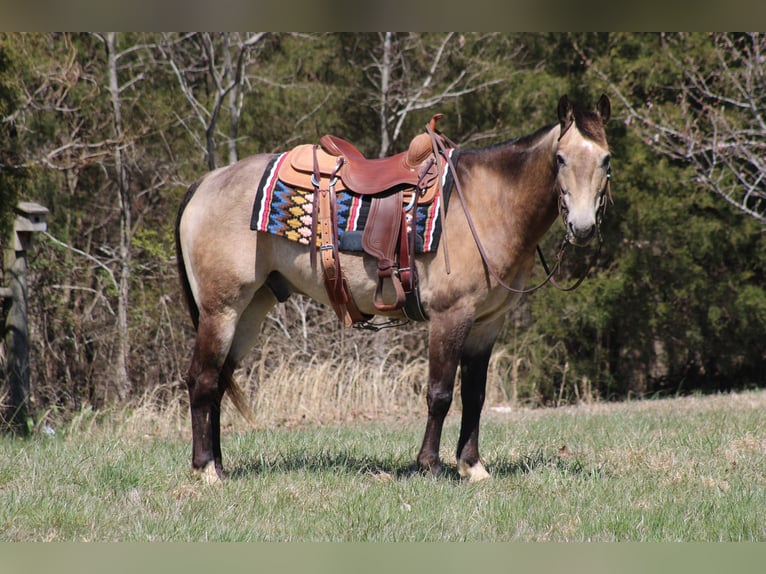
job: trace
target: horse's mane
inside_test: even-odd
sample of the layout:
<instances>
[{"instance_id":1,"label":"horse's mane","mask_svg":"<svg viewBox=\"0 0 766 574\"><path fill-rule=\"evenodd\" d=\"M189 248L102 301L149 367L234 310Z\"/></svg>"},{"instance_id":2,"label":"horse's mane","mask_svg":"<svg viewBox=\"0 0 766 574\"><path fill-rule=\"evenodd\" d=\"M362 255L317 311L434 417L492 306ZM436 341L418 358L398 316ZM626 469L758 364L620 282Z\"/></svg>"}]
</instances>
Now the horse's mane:
<instances>
[{"instance_id":1,"label":"horse's mane","mask_svg":"<svg viewBox=\"0 0 766 574\"><path fill-rule=\"evenodd\" d=\"M604 146L607 144L604 125L599 115L595 112L587 111L575 110L574 113L575 124L577 128L584 137L597 143ZM532 147L555 127L558 123L553 123L542 127L532 133L481 148L467 148L463 151L490 151L503 148L514 147Z\"/></svg>"},{"instance_id":2,"label":"horse's mane","mask_svg":"<svg viewBox=\"0 0 766 574\"><path fill-rule=\"evenodd\" d=\"M535 132L494 144L481 148L469 148L464 151L490 151L503 148L507 148L512 146L525 147L531 147L553 128L557 124L550 124L535 131Z\"/></svg>"}]
</instances>

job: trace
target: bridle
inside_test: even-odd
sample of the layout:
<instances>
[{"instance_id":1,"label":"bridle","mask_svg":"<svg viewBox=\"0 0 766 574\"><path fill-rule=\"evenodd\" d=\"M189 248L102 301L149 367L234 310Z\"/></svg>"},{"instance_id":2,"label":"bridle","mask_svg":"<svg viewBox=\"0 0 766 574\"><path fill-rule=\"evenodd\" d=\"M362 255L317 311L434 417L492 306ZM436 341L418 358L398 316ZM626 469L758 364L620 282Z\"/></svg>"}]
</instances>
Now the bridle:
<instances>
[{"instance_id":1,"label":"bridle","mask_svg":"<svg viewBox=\"0 0 766 574\"><path fill-rule=\"evenodd\" d=\"M546 282L550 282L553 287L561 291L572 291L579 287L587 276L600 255L603 243L601 232L601 225L606 209L607 198L612 205L613 203L610 184L611 180L611 164L607 168L605 187L599 193L596 211L596 231L598 246L585 271L574 283L564 288L558 284L553 276L560 267L564 252L569 243L568 232L565 232L565 236L559 249L553 270L549 269L541 248L538 243L537 250L543 268L548 275L542 283L531 289L536 290L543 286ZM559 188L558 201L559 213L566 228L567 223L568 211L563 200L563 195Z\"/></svg>"},{"instance_id":2,"label":"bridle","mask_svg":"<svg viewBox=\"0 0 766 574\"><path fill-rule=\"evenodd\" d=\"M499 286L508 291L518 294L528 294L536 291L550 283L557 289L561 291L572 291L579 287L587 276L600 254L603 242L600 231L600 227L606 207L606 199L613 203L610 189L611 173L611 166L607 167L606 183L599 195L599 202L596 212L596 231L598 242L598 248L582 276L571 285L563 288L555 281L554 276L561 266L565 250L570 243L567 230L558 250L553 268L549 268L539 244L535 247L547 276L538 284L526 289L517 289L505 283L489 261L486 251L481 242L469 211L457 174L454 164L447 150L446 145L457 147L444 135L435 131L430 125L426 125L426 131L430 136L435 156L440 155L445 158L447 164L453 175L453 183L465 215L470 230L487 272L494 278ZM567 224L567 209L564 203L562 191L559 185L558 196L558 209L566 228ZM450 274L450 268L446 240L446 232L442 238L446 272ZM444 225L446 221L443 200L440 204L440 216ZM441 162L437 162L439 181L443 180L442 166Z\"/></svg>"}]
</instances>

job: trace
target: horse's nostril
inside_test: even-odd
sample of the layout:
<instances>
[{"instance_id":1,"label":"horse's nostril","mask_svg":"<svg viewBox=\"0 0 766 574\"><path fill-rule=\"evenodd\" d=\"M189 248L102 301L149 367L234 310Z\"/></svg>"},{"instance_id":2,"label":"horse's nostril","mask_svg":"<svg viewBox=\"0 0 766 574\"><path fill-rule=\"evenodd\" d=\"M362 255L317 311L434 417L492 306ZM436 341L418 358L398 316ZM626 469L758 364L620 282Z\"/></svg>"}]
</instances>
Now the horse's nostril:
<instances>
[{"instance_id":1,"label":"horse's nostril","mask_svg":"<svg viewBox=\"0 0 766 574\"><path fill-rule=\"evenodd\" d=\"M593 237L595 230L595 225L586 228L580 229L575 231L576 236L577 234L578 239L587 241Z\"/></svg>"},{"instance_id":2,"label":"horse's nostril","mask_svg":"<svg viewBox=\"0 0 766 574\"><path fill-rule=\"evenodd\" d=\"M568 232L570 242L577 244L583 244L588 242L595 234L596 228L595 224L590 226L580 227L575 226L571 221L567 225L569 234Z\"/></svg>"}]
</instances>

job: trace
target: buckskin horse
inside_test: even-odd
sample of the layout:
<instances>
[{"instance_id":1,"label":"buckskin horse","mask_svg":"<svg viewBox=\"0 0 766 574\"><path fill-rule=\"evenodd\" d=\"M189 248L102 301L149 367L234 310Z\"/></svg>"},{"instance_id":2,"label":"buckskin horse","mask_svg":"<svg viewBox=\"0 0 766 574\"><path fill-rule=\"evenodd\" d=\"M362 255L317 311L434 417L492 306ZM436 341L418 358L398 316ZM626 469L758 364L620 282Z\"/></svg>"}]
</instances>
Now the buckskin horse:
<instances>
[{"instance_id":1,"label":"buckskin horse","mask_svg":"<svg viewBox=\"0 0 766 574\"><path fill-rule=\"evenodd\" d=\"M440 446L443 423L451 404L458 365L461 373L462 418L457 448L457 471L472 482L490 477L479 456L479 427L491 351L508 311L518 302L534 266L538 244L560 215L566 231L561 245L586 245L596 236L609 192L610 153L604 128L611 114L609 99L603 94L593 111L575 110L566 95L559 98L558 121L520 138L481 149L460 149L458 162L450 162L455 188L444 205L441 247L432 252L412 254L417 272L418 302L424 319L429 320L427 415L424 437L416 461L421 472L441 474ZM192 468L211 484L223 479L220 427L220 404L226 393L246 418L250 416L242 394L233 379L234 369L255 343L267 311L294 292L338 309L313 251L319 240L312 234L313 246L251 229L255 186L275 157L262 153L208 173L190 187L180 206L176 226L177 259L182 286L197 334L187 378L192 428ZM380 285L381 261L364 252L347 252L330 245L326 251L337 258L336 270L342 269L344 286L362 316L400 318L406 315L400 305L379 305L375 297ZM356 175L372 176L360 167L365 161L379 172L394 161L366 160L356 151L345 156L361 170ZM444 156L444 148L433 151Z\"/></svg>"}]
</instances>

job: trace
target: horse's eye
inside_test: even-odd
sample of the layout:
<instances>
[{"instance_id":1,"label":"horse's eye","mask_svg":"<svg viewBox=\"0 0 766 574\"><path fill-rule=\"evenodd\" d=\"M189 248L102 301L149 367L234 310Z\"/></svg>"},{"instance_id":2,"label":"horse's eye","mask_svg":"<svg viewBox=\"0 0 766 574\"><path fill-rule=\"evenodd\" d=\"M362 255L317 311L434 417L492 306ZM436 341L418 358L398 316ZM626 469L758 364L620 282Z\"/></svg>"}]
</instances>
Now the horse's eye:
<instances>
[{"instance_id":1,"label":"horse's eye","mask_svg":"<svg viewBox=\"0 0 766 574\"><path fill-rule=\"evenodd\" d=\"M566 161L565 160L561 154L556 154L556 159L558 167L561 168L565 166L566 165Z\"/></svg>"}]
</instances>

